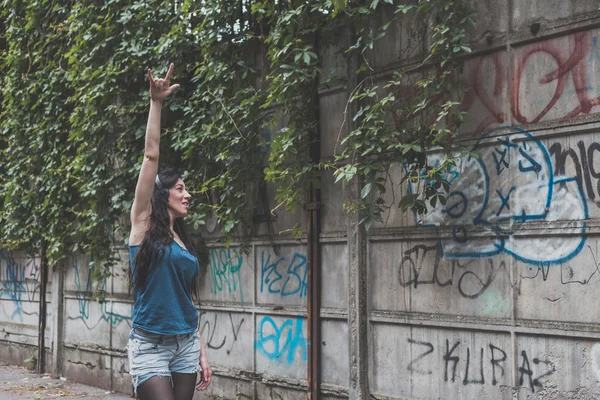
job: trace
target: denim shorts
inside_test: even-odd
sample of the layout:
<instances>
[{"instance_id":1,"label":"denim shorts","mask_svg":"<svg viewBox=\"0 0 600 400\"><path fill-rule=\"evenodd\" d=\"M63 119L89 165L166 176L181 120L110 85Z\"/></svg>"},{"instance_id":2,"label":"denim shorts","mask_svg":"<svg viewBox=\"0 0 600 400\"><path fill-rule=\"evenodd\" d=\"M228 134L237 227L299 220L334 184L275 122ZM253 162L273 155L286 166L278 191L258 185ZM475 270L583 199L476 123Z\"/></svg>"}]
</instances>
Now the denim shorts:
<instances>
[{"instance_id":1,"label":"denim shorts","mask_svg":"<svg viewBox=\"0 0 600 400\"><path fill-rule=\"evenodd\" d=\"M129 363L129 372L132 378L133 389L136 394L138 386L154 376L166 376L171 377L171 373L195 374L201 371L199 364L200 350L200 340L198 336L198 331L189 334L175 335L166 335L154 334L134 328L130 332L127 348Z\"/></svg>"}]
</instances>

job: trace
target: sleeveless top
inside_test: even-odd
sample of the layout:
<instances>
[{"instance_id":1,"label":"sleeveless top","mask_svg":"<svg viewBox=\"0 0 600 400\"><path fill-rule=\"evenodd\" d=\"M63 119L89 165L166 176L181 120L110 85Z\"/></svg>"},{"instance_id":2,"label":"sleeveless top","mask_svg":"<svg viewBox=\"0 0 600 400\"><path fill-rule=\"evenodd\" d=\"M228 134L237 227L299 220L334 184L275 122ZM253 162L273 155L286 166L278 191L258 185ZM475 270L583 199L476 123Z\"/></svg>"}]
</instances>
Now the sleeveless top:
<instances>
[{"instance_id":1,"label":"sleeveless top","mask_svg":"<svg viewBox=\"0 0 600 400\"><path fill-rule=\"evenodd\" d=\"M132 327L153 333L165 335L175 335L191 333L197 329L198 323L198 314L191 297L191 290L192 282L197 278L200 268L197 258L173 240L170 246L165 247L164 253L155 265L153 270L147 277L143 288L134 291L135 301L133 315ZM140 245L130 245L130 263L133 274L135 270L134 257Z\"/></svg>"}]
</instances>

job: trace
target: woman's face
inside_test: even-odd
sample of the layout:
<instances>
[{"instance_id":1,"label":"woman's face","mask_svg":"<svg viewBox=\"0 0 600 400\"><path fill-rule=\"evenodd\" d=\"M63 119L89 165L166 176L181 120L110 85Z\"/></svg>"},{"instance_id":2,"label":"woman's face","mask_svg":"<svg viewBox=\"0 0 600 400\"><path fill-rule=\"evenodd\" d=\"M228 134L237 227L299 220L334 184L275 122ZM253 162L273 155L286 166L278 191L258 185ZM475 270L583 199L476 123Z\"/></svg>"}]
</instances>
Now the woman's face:
<instances>
[{"instance_id":1,"label":"woman's face","mask_svg":"<svg viewBox=\"0 0 600 400\"><path fill-rule=\"evenodd\" d=\"M178 179L174 186L169 189L168 209L173 218L173 219L185 217L188 214L189 200L191 196L186 190L185 185L181 179Z\"/></svg>"}]
</instances>

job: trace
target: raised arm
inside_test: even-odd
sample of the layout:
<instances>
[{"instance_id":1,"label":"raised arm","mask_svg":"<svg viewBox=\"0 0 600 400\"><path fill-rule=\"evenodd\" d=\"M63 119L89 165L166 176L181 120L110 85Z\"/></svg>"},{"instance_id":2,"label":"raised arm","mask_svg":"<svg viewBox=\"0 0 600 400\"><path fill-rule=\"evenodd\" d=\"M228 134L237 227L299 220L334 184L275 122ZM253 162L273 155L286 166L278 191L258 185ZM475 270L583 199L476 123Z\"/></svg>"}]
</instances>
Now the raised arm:
<instances>
[{"instance_id":1,"label":"raised arm","mask_svg":"<svg viewBox=\"0 0 600 400\"><path fill-rule=\"evenodd\" d=\"M161 109L163 100L171 94L175 89L180 88L178 84L170 86L169 83L174 66L172 63L164 79L154 79L152 71L148 69L148 77L150 84L150 108L145 138L145 144L144 157L135 191L135 196L130 216L132 227L129 240L130 245L139 244L142 240L147 227L147 218L151 211L151 199L158 170L160 139Z\"/></svg>"}]
</instances>

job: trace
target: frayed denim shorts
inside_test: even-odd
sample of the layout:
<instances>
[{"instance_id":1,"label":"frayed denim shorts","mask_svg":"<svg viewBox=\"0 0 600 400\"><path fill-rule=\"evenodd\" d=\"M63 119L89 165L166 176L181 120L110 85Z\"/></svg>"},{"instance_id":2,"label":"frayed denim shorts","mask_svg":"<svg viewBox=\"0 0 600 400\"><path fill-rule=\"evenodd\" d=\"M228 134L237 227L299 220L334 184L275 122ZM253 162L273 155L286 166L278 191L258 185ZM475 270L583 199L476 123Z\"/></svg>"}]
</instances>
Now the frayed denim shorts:
<instances>
[{"instance_id":1,"label":"frayed denim shorts","mask_svg":"<svg viewBox=\"0 0 600 400\"><path fill-rule=\"evenodd\" d=\"M130 332L127 348L129 363L129 372L132 378L133 389L136 394L138 386L154 376L166 376L171 377L171 373L195 374L201 371L199 364L200 352L200 340L198 336L198 331L189 334L175 335L166 335L154 334L134 328Z\"/></svg>"}]
</instances>

